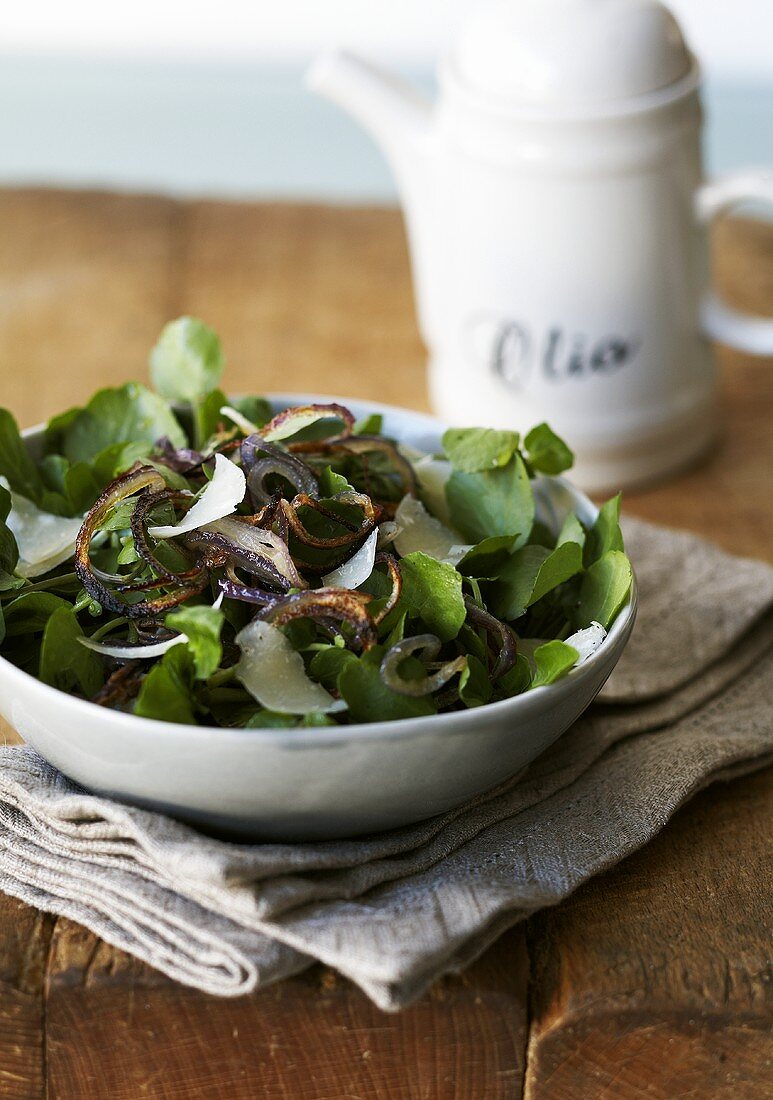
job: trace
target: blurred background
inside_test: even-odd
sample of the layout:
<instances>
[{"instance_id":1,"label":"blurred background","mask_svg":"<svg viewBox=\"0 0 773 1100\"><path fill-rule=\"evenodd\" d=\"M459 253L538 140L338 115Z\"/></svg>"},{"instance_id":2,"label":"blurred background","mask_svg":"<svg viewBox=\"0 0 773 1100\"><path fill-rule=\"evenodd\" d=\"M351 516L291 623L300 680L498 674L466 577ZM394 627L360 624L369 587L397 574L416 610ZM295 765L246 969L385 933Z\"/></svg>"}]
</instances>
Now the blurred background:
<instances>
[{"instance_id":1,"label":"blurred background","mask_svg":"<svg viewBox=\"0 0 773 1100\"><path fill-rule=\"evenodd\" d=\"M168 194L303 199L368 203L395 199L393 180L381 156L362 131L341 112L302 89L302 72L317 50L346 44L392 66L431 89L435 59L451 42L459 21L474 0L395 0L369 4L358 0L221 0L217 3L141 0L120 7L100 0L49 0L20 4L7 0L0 11L0 185L46 184L163 192ZM741 165L773 162L773 4L768 0L669 0L691 45L705 65L706 163L712 174Z\"/></svg>"}]
</instances>

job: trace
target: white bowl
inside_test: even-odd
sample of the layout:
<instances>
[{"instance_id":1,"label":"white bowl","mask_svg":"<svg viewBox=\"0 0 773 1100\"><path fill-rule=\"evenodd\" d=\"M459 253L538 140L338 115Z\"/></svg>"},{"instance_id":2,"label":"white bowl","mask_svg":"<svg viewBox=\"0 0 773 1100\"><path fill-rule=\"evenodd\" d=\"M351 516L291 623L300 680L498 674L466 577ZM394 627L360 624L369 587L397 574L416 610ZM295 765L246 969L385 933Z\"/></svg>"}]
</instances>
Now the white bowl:
<instances>
[{"instance_id":1,"label":"white bowl","mask_svg":"<svg viewBox=\"0 0 773 1100\"><path fill-rule=\"evenodd\" d=\"M590 704L614 668L631 633L636 611L636 587L597 652L563 679L511 699L460 712L389 722L306 729L224 729L186 726L110 711L51 688L0 657L0 712L39 753L69 777L90 790L127 802L163 811L197 825L242 837L291 840L332 839L400 826L447 811L515 774L552 744ZM438 448L442 426L429 416L393 407L346 400L357 417L373 411L384 413L384 431L427 452ZM544 478L535 483L539 511L548 522L559 525L572 509L586 523L591 523L598 511L588 498L561 478ZM278 407L324 398L282 394L274 400ZM32 448L37 435L28 433Z\"/></svg>"}]
</instances>

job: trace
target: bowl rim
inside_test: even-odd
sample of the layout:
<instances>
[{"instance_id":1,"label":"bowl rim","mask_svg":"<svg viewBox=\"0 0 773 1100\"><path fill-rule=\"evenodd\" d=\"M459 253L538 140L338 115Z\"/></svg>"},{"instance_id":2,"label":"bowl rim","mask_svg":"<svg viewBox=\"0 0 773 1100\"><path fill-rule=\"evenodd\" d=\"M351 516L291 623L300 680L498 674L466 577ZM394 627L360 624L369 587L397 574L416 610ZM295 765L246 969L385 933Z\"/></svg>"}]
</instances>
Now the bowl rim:
<instances>
[{"instance_id":1,"label":"bowl rim","mask_svg":"<svg viewBox=\"0 0 773 1100\"><path fill-rule=\"evenodd\" d=\"M169 740L212 739L246 740L288 747L321 747L347 740L399 739L442 728L449 733L489 719L525 717L548 699L558 701L595 675L596 667L631 628L638 607L638 586L634 570L629 596L602 643L592 655L559 680L510 698L461 711L340 726L279 728L275 727L218 727L182 724L101 708L106 725L116 723L119 729L138 730L140 726L148 733L164 736ZM423 411L364 399L301 393L269 393L264 396L272 403L283 404L336 401L347 406L413 417L435 430L443 430L443 422ZM46 684L0 655L0 673L41 693L44 697L77 714L95 716L96 704ZM547 477L547 481L563 486L597 516L599 509L584 493L564 477ZM45 425L39 424L21 431L24 439L39 435Z\"/></svg>"}]
</instances>

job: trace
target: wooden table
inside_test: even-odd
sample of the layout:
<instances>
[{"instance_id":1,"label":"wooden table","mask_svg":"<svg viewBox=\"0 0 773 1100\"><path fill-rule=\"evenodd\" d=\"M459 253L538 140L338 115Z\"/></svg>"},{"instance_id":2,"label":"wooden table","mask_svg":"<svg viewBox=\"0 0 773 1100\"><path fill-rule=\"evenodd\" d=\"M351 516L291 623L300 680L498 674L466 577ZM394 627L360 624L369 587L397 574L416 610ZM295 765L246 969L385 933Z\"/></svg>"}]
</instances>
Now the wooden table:
<instances>
[{"instance_id":1,"label":"wooden table","mask_svg":"<svg viewBox=\"0 0 773 1100\"><path fill-rule=\"evenodd\" d=\"M313 1100L459 1100L613 1098L757 1098L773 1096L773 1051L765 849L773 828L770 772L710 789L685 808L652 844L557 907L507 934L463 975L442 981L414 1007L397 1016L382 1015L353 986L321 968L239 1001L220 1001L175 984L64 919L54 919L0 895L0 1096L5 1100L126 1100L137 1097ZM322 390L426 408L422 349L416 334L401 219L392 211L226 204L98 194L20 191L0 193L0 400L28 424L88 396L95 387L146 375L146 355L165 320L186 311L199 315L220 330L229 359L228 382L233 391ZM732 551L767 557L771 551L770 491L773 397L771 364L721 352L725 409L724 439L707 463L665 486L627 496L628 512L702 532ZM773 308L773 227L735 221L719 226L716 243L720 282L733 301L764 314Z\"/></svg>"}]
</instances>

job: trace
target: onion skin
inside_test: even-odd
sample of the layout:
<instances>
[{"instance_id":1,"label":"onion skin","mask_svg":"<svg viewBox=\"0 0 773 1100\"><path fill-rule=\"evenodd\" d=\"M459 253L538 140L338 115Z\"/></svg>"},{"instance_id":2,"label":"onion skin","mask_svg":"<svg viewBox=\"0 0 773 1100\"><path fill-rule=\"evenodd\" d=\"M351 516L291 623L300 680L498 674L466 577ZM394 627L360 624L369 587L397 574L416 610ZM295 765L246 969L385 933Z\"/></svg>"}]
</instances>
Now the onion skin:
<instances>
[{"instance_id":1,"label":"onion skin","mask_svg":"<svg viewBox=\"0 0 773 1100\"><path fill-rule=\"evenodd\" d=\"M500 644L499 652L491 672L491 681L496 681L514 666L517 658L517 638L511 627L477 606L468 595L463 598L467 609L467 621L482 628L490 634L499 638Z\"/></svg>"},{"instance_id":2,"label":"onion skin","mask_svg":"<svg viewBox=\"0 0 773 1100\"><path fill-rule=\"evenodd\" d=\"M218 582L220 590L226 598L232 599L264 607L273 604L281 597L264 589L244 585L230 579L220 579Z\"/></svg>"},{"instance_id":3,"label":"onion skin","mask_svg":"<svg viewBox=\"0 0 773 1100\"><path fill-rule=\"evenodd\" d=\"M375 625L365 606L371 597L355 591L337 588L318 588L285 596L258 613L258 617L279 626L298 618L311 618L317 620L331 619L349 624L363 650L371 649L378 639Z\"/></svg>"}]
</instances>

